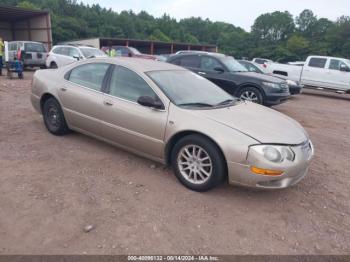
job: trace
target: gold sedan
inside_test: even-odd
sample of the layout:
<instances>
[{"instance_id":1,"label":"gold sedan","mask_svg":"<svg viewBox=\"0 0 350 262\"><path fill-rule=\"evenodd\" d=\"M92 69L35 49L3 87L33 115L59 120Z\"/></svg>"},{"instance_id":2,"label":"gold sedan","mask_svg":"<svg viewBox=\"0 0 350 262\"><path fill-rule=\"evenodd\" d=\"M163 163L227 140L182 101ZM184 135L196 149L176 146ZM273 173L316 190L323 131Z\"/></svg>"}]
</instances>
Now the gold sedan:
<instances>
[{"instance_id":1,"label":"gold sedan","mask_svg":"<svg viewBox=\"0 0 350 262\"><path fill-rule=\"evenodd\" d=\"M294 120L276 111L250 102L243 101L231 96L209 81L183 68L170 64L142 59L124 58L98 58L78 62L58 69L40 70L34 74L31 96L32 105L42 115L48 131L55 135L63 135L73 130L102 140L158 162L172 166L177 177L182 184L195 191L207 191L226 179L232 184L263 188L283 188L296 184L306 175L313 153L313 147L305 130Z\"/></svg>"}]
</instances>

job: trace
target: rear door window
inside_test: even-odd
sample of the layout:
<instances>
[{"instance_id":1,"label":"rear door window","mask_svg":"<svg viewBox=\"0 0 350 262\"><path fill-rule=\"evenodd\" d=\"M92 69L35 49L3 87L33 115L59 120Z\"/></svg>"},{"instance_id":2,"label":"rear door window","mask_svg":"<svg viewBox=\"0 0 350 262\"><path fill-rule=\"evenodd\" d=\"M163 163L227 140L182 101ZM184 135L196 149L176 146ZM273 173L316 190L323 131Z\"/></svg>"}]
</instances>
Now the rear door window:
<instances>
[{"instance_id":1,"label":"rear door window","mask_svg":"<svg viewBox=\"0 0 350 262\"><path fill-rule=\"evenodd\" d=\"M222 68L222 65L220 63L217 59L210 57L204 56L202 57L201 58L201 69L207 71L215 71L215 68Z\"/></svg>"},{"instance_id":2,"label":"rear door window","mask_svg":"<svg viewBox=\"0 0 350 262\"><path fill-rule=\"evenodd\" d=\"M90 63L92 64L87 64L79 66L71 70L69 77L69 81L96 91L101 91L103 80L110 65L105 63Z\"/></svg>"},{"instance_id":3,"label":"rear door window","mask_svg":"<svg viewBox=\"0 0 350 262\"><path fill-rule=\"evenodd\" d=\"M68 49L68 56L78 58L80 57L80 53L79 52L76 48L71 47L69 48Z\"/></svg>"},{"instance_id":4,"label":"rear door window","mask_svg":"<svg viewBox=\"0 0 350 262\"><path fill-rule=\"evenodd\" d=\"M190 56L185 56L181 58L181 60L180 65L184 67L197 68L201 67L200 66L200 58L198 56L192 55Z\"/></svg>"},{"instance_id":5,"label":"rear door window","mask_svg":"<svg viewBox=\"0 0 350 262\"><path fill-rule=\"evenodd\" d=\"M325 63L326 65L327 59L325 58L311 58L308 65L310 66L308 67L324 68L325 68Z\"/></svg>"},{"instance_id":6,"label":"rear door window","mask_svg":"<svg viewBox=\"0 0 350 262\"><path fill-rule=\"evenodd\" d=\"M263 59L255 59L254 62L258 64L263 64L268 61L265 60Z\"/></svg>"}]
</instances>

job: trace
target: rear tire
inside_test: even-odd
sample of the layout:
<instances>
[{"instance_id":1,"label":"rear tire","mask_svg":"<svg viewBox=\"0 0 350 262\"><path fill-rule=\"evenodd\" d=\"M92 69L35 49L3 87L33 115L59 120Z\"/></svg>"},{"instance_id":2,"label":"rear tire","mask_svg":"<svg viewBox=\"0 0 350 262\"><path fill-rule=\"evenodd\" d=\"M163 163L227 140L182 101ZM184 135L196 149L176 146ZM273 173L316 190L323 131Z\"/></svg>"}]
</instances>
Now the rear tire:
<instances>
[{"instance_id":1,"label":"rear tire","mask_svg":"<svg viewBox=\"0 0 350 262\"><path fill-rule=\"evenodd\" d=\"M217 145L207 138L199 135L190 135L183 138L176 143L171 154L171 161L172 167L177 178L184 186L194 191L201 192L207 191L213 188L223 181L226 171L225 164L226 164L221 152Z\"/></svg>"},{"instance_id":2,"label":"rear tire","mask_svg":"<svg viewBox=\"0 0 350 262\"><path fill-rule=\"evenodd\" d=\"M253 87L243 87L243 88L239 90L237 97L238 97L244 100L253 102L258 104L262 104L264 103L262 94L257 88Z\"/></svg>"},{"instance_id":3,"label":"rear tire","mask_svg":"<svg viewBox=\"0 0 350 262\"><path fill-rule=\"evenodd\" d=\"M51 62L50 67L50 69L57 69L58 67L56 63L55 62Z\"/></svg>"},{"instance_id":4,"label":"rear tire","mask_svg":"<svg viewBox=\"0 0 350 262\"><path fill-rule=\"evenodd\" d=\"M67 125L63 112L59 103L55 98L52 97L47 99L44 103L43 108L43 116L44 122L46 127L49 132L55 135L60 136L64 135L70 132L70 131Z\"/></svg>"}]
</instances>

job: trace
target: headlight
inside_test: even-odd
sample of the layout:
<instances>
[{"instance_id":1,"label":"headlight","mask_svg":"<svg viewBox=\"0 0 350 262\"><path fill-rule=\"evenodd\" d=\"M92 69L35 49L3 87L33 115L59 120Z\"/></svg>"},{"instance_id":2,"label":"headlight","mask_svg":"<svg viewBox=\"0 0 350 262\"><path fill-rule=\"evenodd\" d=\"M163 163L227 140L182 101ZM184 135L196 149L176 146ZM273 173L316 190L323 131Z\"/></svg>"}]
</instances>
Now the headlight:
<instances>
[{"instance_id":1,"label":"headlight","mask_svg":"<svg viewBox=\"0 0 350 262\"><path fill-rule=\"evenodd\" d=\"M281 88L280 84L276 83L268 82L263 82L263 86L264 85L271 88L277 89L281 89Z\"/></svg>"},{"instance_id":2,"label":"headlight","mask_svg":"<svg viewBox=\"0 0 350 262\"><path fill-rule=\"evenodd\" d=\"M294 161L295 155L295 154L292 149L288 146L265 145L264 145L256 145L258 146L253 146L249 149L256 151L266 159L272 162L276 163L280 163L286 160L290 161Z\"/></svg>"},{"instance_id":3,"label":"headlight","mask_svg":"<svg viewBox=\"0 0 350 262\"><path fill-rule=\"evenodd\" d=\"M291 80L286 80L286 83L289 85L295 85L293 86L298 85L295 81Z\"/></svg>"}]
</instances>

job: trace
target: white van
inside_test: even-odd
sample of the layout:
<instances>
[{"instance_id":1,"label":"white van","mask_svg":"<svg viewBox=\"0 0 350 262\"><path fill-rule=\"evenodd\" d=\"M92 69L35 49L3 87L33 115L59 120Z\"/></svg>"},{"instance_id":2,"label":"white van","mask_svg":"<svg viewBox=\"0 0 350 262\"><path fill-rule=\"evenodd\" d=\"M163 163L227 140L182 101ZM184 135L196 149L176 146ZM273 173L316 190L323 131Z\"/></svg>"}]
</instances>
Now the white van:
<instances>
[{"instance_id":1,"label":"white van","mask_svg":"<svg viewBox=\"0 0 350 262\"><path fill-rule=\"evenodd\" d=\"M16 56L19 49L22 50L23 59L25 68L26 67L36 67L45 68L45 62L47 55L47 51L45 45L42 43L30 41L10 41L12 42L8 42L8 61L13 62Z\"/></svg>"},{"instance_id":2,"label":"white van","mask_svg":"<svg viewBox=\"0 0 350 262\"><path fill-rule=\"evenodd\" d=\"M309 56L305 62L303 67L293 65L289 65L274 63L270 65L268 69L270 73L282 75L286 76L290 79L298 82L303 85L314 87L319 87L329 89L333 89L343 91L350 92L350 60L342 58L323 56Z\"/></svg>"}]
</instances>

